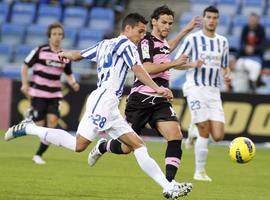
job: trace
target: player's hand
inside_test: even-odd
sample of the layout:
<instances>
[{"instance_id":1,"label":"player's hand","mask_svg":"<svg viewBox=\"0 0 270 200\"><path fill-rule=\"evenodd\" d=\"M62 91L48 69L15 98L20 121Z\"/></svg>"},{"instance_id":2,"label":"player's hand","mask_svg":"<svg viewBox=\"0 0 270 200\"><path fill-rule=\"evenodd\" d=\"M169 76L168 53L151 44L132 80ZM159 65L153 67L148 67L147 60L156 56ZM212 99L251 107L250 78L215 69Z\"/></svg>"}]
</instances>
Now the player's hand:
<instances>
[{"instance_id":1,"label":"player's hand","mask_svg":"<svg viewBox=\"0 0 270 200\"><path fill-rule=\"evenodd\" d=\"M178 57L178 58L173 61L175 64L175 66L179 66L184 65L188 62L189 58L187 55L182 54L182 55Z\"/></svg>"},{"instance_id":2,"label":"player's hand","mask_svg":"<svg viewBox=\"0 0 270 200\"><path fill-rule=\"evenodd\" d=\"M225 74L224 76L223 74L223 79L225 84L227 85L231 84L231 78L230 74Z\"/></svg>"},{"instance_id":3,"label":"player's hand","mask_svg":"<svg viewBox=\"0 0 270 200\"><path fill-rule=\"evenodd\" d=\"M173 94L171 90L167 88L161 87L160 87L156 90L157 94L158 94L163 96L169 100L172 100L173 98Z\"/></svg>"},{"instance_id":4,"label":"player's hand","mask_svg":"<svg viewBox=\"0 0 270 200\"><path fill-rule=\"evenodd\" d=\"M80 90L80 85L76 82L74 82L71 86L74 91L77 92Z\"/></svg>"},{"instance_id":5,"label":"player's hand","mask_svg":"<svg viewBox=\"0 0 270 200\"><path fill-rule=\"evenodd\" d=\"M23 84L20 89L23 94L27 97L29 97L28 91L29 89L29 85L27 84Z\"/></svg>"},{"instance_id":6,"label":"player's hand","mask_svg":"<svg viewBox=\"0 0 270 200\"><path fill-rule=\"evenodd\" d=\"M184 30L186 30L190 32L191 31L195 28L200 27L202 24L202 17L198 16L194 17L193 17L191 21L184 27Z\"/></svg>"},{"instance_id":7,"label":"player's hand","mask_svg":"<svg viewBox=\"0 0 270 200\"><path fill-rule=\"evenodd\" d=\"M65 52L64 51L60 51L59 53L58 51L58 56L59 60L63 62L68 63L68 61L69 61L65 55Z\"/></svg>"}]
</instances>

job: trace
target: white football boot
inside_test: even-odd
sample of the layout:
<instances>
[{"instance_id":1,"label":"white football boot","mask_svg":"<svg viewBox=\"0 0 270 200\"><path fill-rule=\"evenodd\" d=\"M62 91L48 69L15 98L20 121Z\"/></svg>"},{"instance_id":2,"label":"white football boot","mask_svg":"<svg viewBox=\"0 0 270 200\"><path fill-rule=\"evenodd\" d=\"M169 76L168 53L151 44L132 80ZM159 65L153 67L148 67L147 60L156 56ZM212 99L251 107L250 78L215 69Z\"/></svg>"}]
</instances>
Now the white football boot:
<instances>
[{"instance_id":1,"label":"white football boot","mask_svg":"<svg viewBox=\"0 0 270 200\"><path fill-rule=\"evenodd\" d=\"M189 126L188 133L188 135L185 141L185 148L188 150L192 149L194 145L194 143L196 139L199 135L199 132L197 126L191 123Z\"/></svg>"},{"instance_id":2,"label":"white football boot","mask_svg":"<svg viewBox=\"0 0 270 200\"><path fill-rule=\"evenodd\" d=\"M101 138L101 140L100 138L94 147L90 152L88 156L88 163L90 166L94 166L95 164L98 160L103 154L100 153L99 149L99 145L102 143L107 142L107 139L103 138Z\"/></svg>"},{"instance_id":3,"label":"white football boot","mask_svg":"<svg viewBox=\"0 0 270 200\"><path fill-rule=\"evenodd\" d=\"M205 170L201 171L196 171L193 177L194 180L202 181L206 181L210 182L213 180L206 174Z\"/></svg>"},{"instance_id":4,"label":"white football boot","mask_svg":"<svg viewBox=\"0 0 270 200\"><path fill-rule=\"evenodd\" d=\"M168 189L164 189L163 192L163 197L168 198L166 199L171 199L175 200L179 198L180 197L186 196L190 191L191 193L192 187L193 187L191 183L179 183L173 180L170 184L170 187Z\"/></svg>"}]
</instances>

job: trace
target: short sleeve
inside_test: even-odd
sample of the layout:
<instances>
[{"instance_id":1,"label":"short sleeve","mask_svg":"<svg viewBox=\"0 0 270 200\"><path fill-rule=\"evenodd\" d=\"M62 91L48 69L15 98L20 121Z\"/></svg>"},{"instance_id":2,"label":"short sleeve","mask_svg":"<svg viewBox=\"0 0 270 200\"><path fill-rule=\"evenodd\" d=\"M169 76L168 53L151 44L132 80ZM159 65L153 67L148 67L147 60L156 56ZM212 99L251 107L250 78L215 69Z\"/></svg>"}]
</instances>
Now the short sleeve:
<instances>
[{"instance_id":1,"label":"short sleeve","mask_svg":"<svg viewBox=\"0 0 270 200\"><path fill-rule=\"evenodd\" d=\"M176 58L177 58L182 55L184 54L185 55L189 56L191 54L192 48L192 44L190 38L191 37L187 37L183 40L185 41L181 44L180 48L176 54Z\"/></svg>"},{"instance_id":2,"label":"short sleeve","mask_svg":"<svg viewBox=\"0 0 270 200\"><path fill-rule=\"evenodd\" d=\"M148 62L153 62L153 53L154 45L153 41L149 38L143 38L145 39L141 40L138 46L138 52L140 56L141 61L143 62L141 63Z\"/></svg>"},{"instance_id":3,"label":"short sleeve","mask_svg":"<svg viewBox=\"0 0 270 200\"><path fill-rule=\"evenodd\" d=\"M83 58L90 59L92 61L96 61L97 57L97 51L99 43L93 46L88 48L81 51L80 54Z\"/></svg>"},{"instance_id":4,"label":"short sleeve","mask_svg":"<svg viewBox=\"0 0 270 200\"><path fill-rule=\"evenodd\" d=\"M37 47L32 50L31 51L26 57L24 61L25 64L29 67L31 67L37 62L38 58L39 47Z\"/></svg>"},{"instance_id":5,"label":"short sleeve","mask_svg":"<svg viewBox=\"0 0 270 200\"><path fill-rule=\"evenodd\" d=\"M221 65L224 69L225 68L229 66L229 45L227 40L226 38L223 42L223 52L222 56Z\"/></svg>"}]
</instances>

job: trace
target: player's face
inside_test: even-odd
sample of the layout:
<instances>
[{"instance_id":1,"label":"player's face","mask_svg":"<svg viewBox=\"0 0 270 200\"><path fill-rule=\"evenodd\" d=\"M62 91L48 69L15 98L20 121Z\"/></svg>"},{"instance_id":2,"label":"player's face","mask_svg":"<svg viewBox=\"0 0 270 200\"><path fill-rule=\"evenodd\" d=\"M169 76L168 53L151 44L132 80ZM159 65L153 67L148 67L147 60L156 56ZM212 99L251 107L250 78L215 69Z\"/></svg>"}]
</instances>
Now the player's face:
<instances>
[{"instance_id":1,"label":"player's face","mask_svg":"<svg viewBox=\"0 0 270 200\"><path fill-rule=\"evenodd\" d=\"M210 12L206 12L204 17L203 18L203 23L204 29L206 29L208 31L213 32L215 31L218 24L219 16L219 14L218 13Z\"/></svg>"},{"instance_id":2,"label":"player's face","mask_svg":"<svg viewBox=\"0 0 270 200\"><path fill-rule=\"evenodd\" d=\"M154 19L152 20L153 30L159 37L163 39L167 38L172 28L172 27L174 20L174 19L172 15L163 15L159 16L158 20Z\"/></svg>"},{"instance_id":3,"label":"player's face","mask_svg":"<svg viewBox=\"0 0 270 200\"><path fill-rule=\"evenodd\" d=\"M64 35L63 30L60 28L53 28L51 31L50 37L49 39L50 45L52 45L54 47L59 47L61 43L62 39L63 41Z\"/></svg>"},{"instance_id":4,"label":"player's face","mask_svg":"<svg viewBox=\"0 0 270 200\"><path fill-rule=\"evenodd\" d=\"M132 27L128 25L127 28L127 32L126 36L135 44L136 44L137 46L140 41L144 36L146 29L146 28L145 24L144 24L140 22L138 24L133 27Z\"/></svg>"}]
</instances>

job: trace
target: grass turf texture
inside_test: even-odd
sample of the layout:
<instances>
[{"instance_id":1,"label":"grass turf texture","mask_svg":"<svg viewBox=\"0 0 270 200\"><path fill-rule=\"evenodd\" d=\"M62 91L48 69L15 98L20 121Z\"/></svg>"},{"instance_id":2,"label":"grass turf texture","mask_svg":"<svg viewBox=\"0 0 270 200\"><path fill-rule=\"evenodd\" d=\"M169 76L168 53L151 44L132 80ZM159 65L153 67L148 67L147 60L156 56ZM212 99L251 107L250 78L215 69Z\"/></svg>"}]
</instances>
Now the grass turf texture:
<instances>
[{"instance_id":1,"label":"grass turf texture","mask_svg":"<svg viewBox=\"0 0 270 200\"><path fill-rule=\"evenodd\" d=\"M90 147L86 152L80 153L74 153L63 148L51 146L43 158L47 161L46 165L37 165L32 163L31 158L38 145L38 139L34 137L27 137L21 138L8 142L3 141L3 130L0 134L0 200L107 200L152 200L163 199L161 195L162 191L160 187L156 184L141 171L133 155L125 156L120 156L107 154L92 168L87 165L87 158ZM214 182L198 182L192 180L194 165L193 163L194 157L193 151L187 151L183 148L184 152L180 172L177 176L177 180L182 181L189 181L193 183L194 189L187 197L180 199L195 200L264 200L269 198L270 194L270 181L269 164L270 162L269 149L257 149L256 156L250 163L244 164L237 164L232 162L228 155L228 147L222 146L210 145L207 167L207 172ZM161 142L146 142L151 156L164 168L164 164L163 156L166 148L166 144Z\"/></svg>"}]
</instances>

